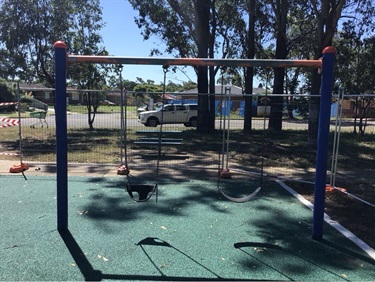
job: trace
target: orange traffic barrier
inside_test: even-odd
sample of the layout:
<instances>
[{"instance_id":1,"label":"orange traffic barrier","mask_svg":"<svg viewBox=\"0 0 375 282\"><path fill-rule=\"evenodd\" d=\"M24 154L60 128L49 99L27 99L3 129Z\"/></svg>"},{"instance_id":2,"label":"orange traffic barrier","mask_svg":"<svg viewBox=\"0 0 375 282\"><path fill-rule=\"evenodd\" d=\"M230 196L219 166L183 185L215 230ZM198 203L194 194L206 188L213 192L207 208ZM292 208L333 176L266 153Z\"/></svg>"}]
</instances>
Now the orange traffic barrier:
<instances>
[{"instance_id":1,"label":"orange traffic barrier","mask_svg":"<svg viewBox=\"0 0 375 282\"><path fill-rule=\"evenodd\" d=\"M122 165L118 167L117 174L120 175L128 175L130 172L129 168L127 167L128 166Z\"/></svg>"},{"instance_id":2,"label":"orange traffic barrier","mask_svg":"<svg viewBox=\"0 0 375 282\"><path fill-rule=\"evenodd\" d=\"M230 169L221 169L219 175L220 178L226 179L230 179L232 178L231 173L229 170Z\"/></svg>"},{"instance_id":3,"label":"orange traffic barrier","mask_svg":"<svg viewBox=\"0 0 375 282\"><path fill-rule=\"evenodd\" d=\"M9 172L12 173L19 173L25 171L29 169L29 165L25 163L20 163L22 164L14 164L11 168L10 166Z\"/></svg>"},{"instance_id":4,"label":"orange traffic barrier","mask_svg":"<svg viewBox=\"0 0 375 282\"><path fill-rule=\"evenodd\" d=\"M330 185L327 184L326 187L326 192L331 192L335 190L338 190L345 193L347 192L345 188L338 187Z\"/></svg>"}]
</instances>

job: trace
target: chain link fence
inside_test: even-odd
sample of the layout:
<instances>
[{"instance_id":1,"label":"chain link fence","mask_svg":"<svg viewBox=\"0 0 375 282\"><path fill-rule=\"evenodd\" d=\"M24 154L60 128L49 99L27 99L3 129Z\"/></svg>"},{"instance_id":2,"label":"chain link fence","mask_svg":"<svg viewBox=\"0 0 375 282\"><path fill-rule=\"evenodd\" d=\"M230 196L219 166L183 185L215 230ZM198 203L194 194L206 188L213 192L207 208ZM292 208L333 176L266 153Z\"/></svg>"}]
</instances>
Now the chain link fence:
<instances>
[{"instance_id":1,"label":"chain link fence","mask_svg":"<svg viewBox=\"0 0 375 282\"><path fill-rule=\"evenodd\" d=\"M217 171L219 167L250 172L252 174L314 182L316 147L309 145L308 124L308 115L309 95L252 94L251 129L248 133L244 133L245 98L250 96L230 90L222 94L210 95L215 115L215 129L205 132L198 132L195 127L186 126L182 123L174 124L163 124L161 132L160 126L148 127L138 121L138 116L141 111L150 110L152 106L149 99L142 101L138 97L161 97L160 93L139 94L127 92L127 107L121 105L121 93L114 91L110 92L96 91L76 91L68 92L67 103L68 149L69 175L116 175L117 167L126 161L131 170L154 169L158 158L164 170L177 170L192 169ZM331 110L331 145L330 159L335 161L335 182L345 185L349 176L358 185L374 182L375 131L374 94L361 95L334 95ZM0 159L16 161L20 159L31 166L26 175L32 177L55 174L56 170L56 145L54 108L50 105L47 111L34 106L20 105L20 133L18 125L0 128ZM196 104L199 94L191 92L185 93L170 93L164 101L171 105ZM334 152L335 132L339 133L339 142ZM270 130L270 119L275 127L281 125L281 130ZM271 107L273 97L278 97L279 105ZM159 136L165 141L159 154ZM126 115L126 128L122 128L121 118ZM42 93L43 97L51 98L50 94ZM7 113L3 110L1 115L8 116L11 112ZM18 120L18 116L13 113L13 118ZM154 100L154 105L162 101Z\"/></svg>"}]
</instances>

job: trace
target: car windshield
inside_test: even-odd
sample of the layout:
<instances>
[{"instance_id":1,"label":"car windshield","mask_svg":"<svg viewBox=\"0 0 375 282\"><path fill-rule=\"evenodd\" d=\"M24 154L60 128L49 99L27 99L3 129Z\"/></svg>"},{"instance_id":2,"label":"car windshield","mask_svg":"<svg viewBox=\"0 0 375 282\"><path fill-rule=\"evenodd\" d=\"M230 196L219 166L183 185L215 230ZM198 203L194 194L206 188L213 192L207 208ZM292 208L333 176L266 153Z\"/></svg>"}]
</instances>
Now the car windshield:
<instances>
[{"instance_id":1,"label":"car windshield","mask_svg":"<svg viewBox=\"0 0 375 282\"><path fill-rule=\"evenodd\" d=\"M155 109L155 110L160 111L162 110L163 106L164 105L159 105L161 106L157 106Z\"/></svg>"}]
</instances>

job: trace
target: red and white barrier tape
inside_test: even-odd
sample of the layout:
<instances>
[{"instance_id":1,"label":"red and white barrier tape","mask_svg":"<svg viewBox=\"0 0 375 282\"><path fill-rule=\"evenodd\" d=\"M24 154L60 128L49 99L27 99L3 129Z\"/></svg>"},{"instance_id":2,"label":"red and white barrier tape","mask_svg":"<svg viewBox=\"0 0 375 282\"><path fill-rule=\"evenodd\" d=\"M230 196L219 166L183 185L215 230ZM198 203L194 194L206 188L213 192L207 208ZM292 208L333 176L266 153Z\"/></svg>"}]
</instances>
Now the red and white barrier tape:
<instances>
[{"instance_id":1,"label":"red and white barrier tape","mask_svg":"<svg viewBox=\"0 0 375 282\"><path fill-rule=\"evenodd\" d=\"M5 106L14 105L18 104L18 102L2 102L1 101L0 106Z\"/></svg>"},{"instance_id":2,"label":"red and white barrier tape","mask_svg":"<svg viewBox=\"0 0 375 282\"><path fill-rule=\"evenodd\" d=\"M18 120L5 118L0 118L0 122L6 122L6 124L2 125L0 125L0 128L8 127L13 126L15 126L19 124L20 122Z\"/></svg>"},{"instance_id":3,"label":"red and white barrier tape","mask_svg":"<svg viewBox=\"0 0 375 282\"><path fill-rule=\"evenodd\" d=\"M21 154L18 153L8 153L2 152L4 153L0 152L0 155L13 156L17 156Z\"/></svg>"}]
</instances>

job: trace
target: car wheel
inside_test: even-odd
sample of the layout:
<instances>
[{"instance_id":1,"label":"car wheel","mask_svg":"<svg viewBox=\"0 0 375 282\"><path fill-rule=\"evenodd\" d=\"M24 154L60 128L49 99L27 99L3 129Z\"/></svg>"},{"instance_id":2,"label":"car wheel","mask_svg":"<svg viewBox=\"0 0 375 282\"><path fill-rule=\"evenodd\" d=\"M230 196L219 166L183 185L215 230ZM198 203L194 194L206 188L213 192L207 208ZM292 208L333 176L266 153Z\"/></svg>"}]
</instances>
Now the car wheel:
<instances>
[{"instance_id":1,"label":"car wheel","mask_svg":"<svg viewBox=\"0 0 375 282\"><path fill-rule=\"evenodd\" d=\"M147 122L148 126L152 127L156 127L158 124L159 123L157 119L155 118L149 118Z\"/></svg>"},{"instance_id":2,"label":"car wheel","mask_svg":"<svg viewBox=\"0 0 375 282\"><path fill-rule=\"evenodd\" d=\"M186 127L190 127L191 125L191 123L189 122L185 122L184 125Z\"/></svg>"},{"instance_id":3,"label":"car wheel","mask_svg":"<svg viewBox=\"0 0 375 282\"><path fill-rule=\"evenodd\" d=\"M190 126L195 127L197 127L197 118L196 117L191 117L193 118L190 118L189 122L190 120L189 124L190 122Z\"/></svg>"}]
</instances>

